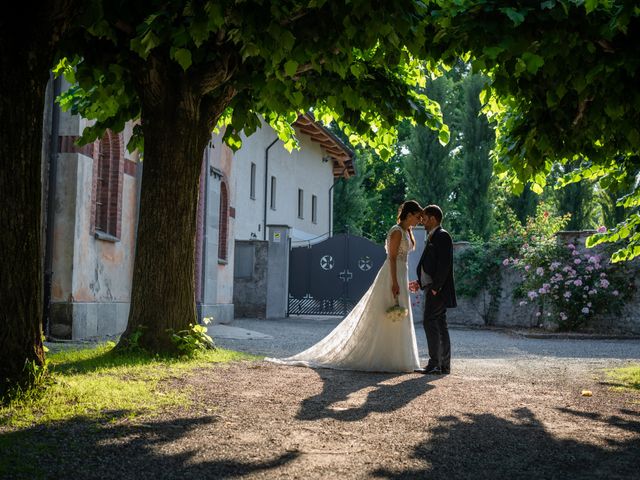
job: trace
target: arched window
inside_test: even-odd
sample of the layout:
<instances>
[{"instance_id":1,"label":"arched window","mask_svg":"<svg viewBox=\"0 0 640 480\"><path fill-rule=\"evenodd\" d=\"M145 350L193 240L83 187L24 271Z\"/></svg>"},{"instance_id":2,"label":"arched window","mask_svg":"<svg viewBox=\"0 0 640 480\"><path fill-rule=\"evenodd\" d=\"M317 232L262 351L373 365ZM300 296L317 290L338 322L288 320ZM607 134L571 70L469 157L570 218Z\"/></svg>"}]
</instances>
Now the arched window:
<instances>
[{"instance_id":1,"label":"arched window","mask_svg":"<svg viewBox=\"0 0 640 480\"><path fill-rule=\"evenodd\" d=\"M218 259L226 261L228 258L228 227L229 219L229 196L226 182L222 181L220 185L220 202L219 225Z\"/></svg>"},{"instance_id":2,"label":"arched window","mask_svg":"<svg viewBox=\"0 0 640 480\"><path fill-rule=\"evenodd\" d=\"M94 165L94 220L93 224L95 233L98 238L116 240L120 238L121 231L122 201L122 196L124 165L124 158L121 137L108 129L100 142L97 159Z\"/></svg>"}]
</instances>

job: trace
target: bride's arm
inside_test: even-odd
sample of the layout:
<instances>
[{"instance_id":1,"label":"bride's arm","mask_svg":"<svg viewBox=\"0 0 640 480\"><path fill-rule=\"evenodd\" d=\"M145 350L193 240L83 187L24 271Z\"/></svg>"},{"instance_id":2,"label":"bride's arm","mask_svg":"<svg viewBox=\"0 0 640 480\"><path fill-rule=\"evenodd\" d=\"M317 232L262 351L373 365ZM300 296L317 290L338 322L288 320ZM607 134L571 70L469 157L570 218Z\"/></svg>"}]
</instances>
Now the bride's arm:
<instances>
[{"instance_id":1,"label":"bride's arm","mask_svg":"<svg viewBox=\"0 0 640 480\"><path fill-rule=\"evenodd\" d=\"M390 270L392 282L392 292L393 296L397 296L400 290L399 285L397 278L397 257L399 248L401 241L401 232L398 230L396 230L391 233L389 240L388 247L388 253L390 266Z\"/></svg>"}]
</instances>

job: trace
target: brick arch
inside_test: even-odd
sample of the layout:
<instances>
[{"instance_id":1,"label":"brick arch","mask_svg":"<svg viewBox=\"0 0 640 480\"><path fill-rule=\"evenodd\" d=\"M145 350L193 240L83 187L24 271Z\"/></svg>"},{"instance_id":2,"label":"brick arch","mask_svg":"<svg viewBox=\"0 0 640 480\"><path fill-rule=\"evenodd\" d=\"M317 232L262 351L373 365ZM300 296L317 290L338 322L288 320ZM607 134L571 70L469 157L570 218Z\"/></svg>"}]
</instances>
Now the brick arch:
<instances>
[{"instance_id":1,"label":"brick arch","mask_svg":"<svg viewBox=\"0 0 640 480\"><path fill-rule=\"evenodd\" d=\"M104 234L115 239L119 239L121 235L122 201L124 166L124 147L122 133L115 133L111 130L107 130L98 144L98 148L94 156L92 218L92 232L103 239Z\"/></svg>"},{"instance_id":2,"label":"brick arch","mask_svg":"<svg viewBox=\"0 0 640 480\"><path fill-rule=\"evenodd\" d=\"M228 229L229 221L229 193L226 180L222 180L220 186L220 201L219 224L218 253L218 259L227 261L228 257L228 239L229 227Z\"/></svg>"}]
</instances>

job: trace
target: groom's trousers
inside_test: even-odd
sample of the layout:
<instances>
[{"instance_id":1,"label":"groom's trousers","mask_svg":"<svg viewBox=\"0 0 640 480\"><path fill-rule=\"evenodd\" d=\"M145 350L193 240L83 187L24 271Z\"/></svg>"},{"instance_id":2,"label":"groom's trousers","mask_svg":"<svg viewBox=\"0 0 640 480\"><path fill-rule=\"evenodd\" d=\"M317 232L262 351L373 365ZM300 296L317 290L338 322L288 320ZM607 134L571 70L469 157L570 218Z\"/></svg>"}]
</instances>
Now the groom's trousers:
<instances>
[{"instance_id":1,"label":"groom's trousers","mask_svg":"<svg viewBox=\"0 0 640 480\"><path fill-rule=\"evenodd\" d=\"M424 291L425 295L423 323L427 339L428 349L430 359L426 368L437 367L445 371L450 370L450 362L451 354L450 341L446 317L446 308L444 299L441 294L434 295L428 285Z\"/></svg>"}]
</instances>

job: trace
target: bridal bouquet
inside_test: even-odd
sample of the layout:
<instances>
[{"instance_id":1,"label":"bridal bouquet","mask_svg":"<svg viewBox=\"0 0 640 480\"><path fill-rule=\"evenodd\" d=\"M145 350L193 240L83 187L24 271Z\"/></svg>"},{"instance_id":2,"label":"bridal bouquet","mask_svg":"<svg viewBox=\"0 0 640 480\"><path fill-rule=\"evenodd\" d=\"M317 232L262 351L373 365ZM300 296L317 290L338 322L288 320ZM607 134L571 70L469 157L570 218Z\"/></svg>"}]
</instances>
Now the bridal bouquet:
<instances>
[{"instance_id":1,"label":"bridal bouquet","mask_svg":"<svg viewBox=\"0 0 640 480\"><path fill-rule=\"evenodd\" d=\"M396 322L402 320L407 317L408 313L408 309L400 306L396 302L396 304L386 310L386 318L391 321Z\"/></svg>"}]
</instances>

